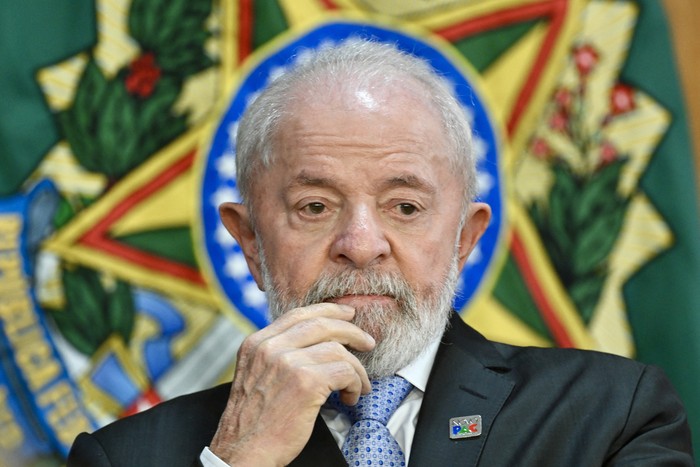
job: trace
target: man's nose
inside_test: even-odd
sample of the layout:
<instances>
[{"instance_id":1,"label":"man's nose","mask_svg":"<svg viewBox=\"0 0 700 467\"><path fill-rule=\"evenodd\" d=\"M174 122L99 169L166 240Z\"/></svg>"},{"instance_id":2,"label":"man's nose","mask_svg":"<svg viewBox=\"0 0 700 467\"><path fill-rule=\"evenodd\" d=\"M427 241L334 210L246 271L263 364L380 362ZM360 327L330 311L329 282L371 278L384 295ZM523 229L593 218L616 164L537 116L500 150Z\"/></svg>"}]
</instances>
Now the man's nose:
<instances>
[{"instance_id":1,"label":"man's nose","mask_svg":"<svg viewBox=\"0 0 700 467\"><path fill-rule=\"evenodd\" d=\"M347 212L340 223L339 230L331 248L330 253L333 261L352 265L359 269L375 265L390 255L391 249L390 244L386 236L381 220L375 210L368 206L356 206Z\"/></svg>"}]
</instances>

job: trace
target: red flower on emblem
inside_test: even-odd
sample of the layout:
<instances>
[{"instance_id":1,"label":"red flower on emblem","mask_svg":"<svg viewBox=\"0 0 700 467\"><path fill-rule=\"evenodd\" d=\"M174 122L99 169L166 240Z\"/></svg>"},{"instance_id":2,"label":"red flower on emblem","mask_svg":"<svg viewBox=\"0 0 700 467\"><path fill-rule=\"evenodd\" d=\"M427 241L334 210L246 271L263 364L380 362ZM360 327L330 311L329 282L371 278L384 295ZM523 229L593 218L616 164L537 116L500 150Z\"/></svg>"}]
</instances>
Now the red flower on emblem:
<instances>
[{"instance_id":1,"label":"red flower on emblem","mask_svg":"<svg viewBox=\"0 0 700 467\"><path fill-rule=\"evenodd\" d=\"M572 105L574 97L572 91L566 88L560 88L556 90L554 95L554 99L558 107L565 111L569 111Z\"/></svg>"},{"instance_id":2,"label":"red flower on emblem","mask_svg":"<svg viewBox=\"0 0 700 467\"><path fill-rule=\"evenodd\" d=\"M635 98L635 91L631 86L619 83L612 88L610 95L610 104L611 114L614 116L622 114L631 111L636 107Z\"/></svg>"},{"instance_id":3,"label":"red flower on emblem","mask_svg":"<svg viewBox=\"0 0 700 467\"><path fill-rule=\"evenodd\" d=\"M533 140L531 146L531 152L539 159L547 159L550 155L552 151L548 143L544 138L538 137Z\"/></svg>"},{"instance_id":4,"label":"red flower on emblem","mask_svg":"<svg viewBox=\"0 0 700 467\"><path fill-rule=\"evenodd\" d=\"M599 55L597 50L590 44L584 44L574 48L573 53L574 61L580 75L583 77L587 76L597 64L599 60Z\"/></svg>"},{"instance_id":5,"label":"red flower on emblem","mask_svg":"<svg viewBox=\"0 0 700 467\"><path fill-rule=\"evenodd\" d=\"M613 144L608 141L603 141L600 148L600 168L608 165L616 160L619 154L617 148Z\"/></svg>"},{"instance_id":6,"label":"red flower on emblem","mask_svg":"<svg viewBox=\"0 0 700 467\"><path fill-rule=\"evenodd\" d=\"M553 130L557 131L562 132L566 131L568 124L568 118L564 112L559 111L554 113L551 117L549 121L549 125Z\"/></svg>"},{"instance_id":7,"label":"red flower on emblem","mask_svg":"<svg viewBox=\"0 0 700 467\"><path fill-rule=\"evenodd\" d=\"M125 79L125 86L128 92L141 98L147 98L152 94L161 76L161 70L157 65L154 54L151 51L141 55L131 62L129 66L129 72Z\"/></svg>"}]
</instances>

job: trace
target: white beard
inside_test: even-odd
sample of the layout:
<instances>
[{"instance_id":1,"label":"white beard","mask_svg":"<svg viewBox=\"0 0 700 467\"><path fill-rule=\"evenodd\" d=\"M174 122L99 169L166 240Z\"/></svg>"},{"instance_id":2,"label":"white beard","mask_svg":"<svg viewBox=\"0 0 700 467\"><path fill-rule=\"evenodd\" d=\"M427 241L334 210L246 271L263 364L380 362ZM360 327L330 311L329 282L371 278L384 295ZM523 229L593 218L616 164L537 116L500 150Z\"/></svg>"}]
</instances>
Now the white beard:
<instances>
[{"instance_id":1,"label":"white beard","mask_svg":"<svg viewBox=\"0 0 700 467\"><path fill-rule=\"evenodd\" d=\"M314 283L304 297L292 297L289 291L282 290L274 284L265 259L260 243L258 249L261 258L261 270L268 299L271 318L276 319L289 310L331 300L346 295L383 295L395 298L395 304L389 305L378 303L356 308L356 315L352 322L375 338L377 345L371 352L350 351L361 361L371 379L392 375L416 359L427 346L441 336L448 324L452 301L459 275L457 254L453 257L450 267L440 282L441 286L426 290L423 297L419 297L400 274L380 272L372 269L347 269L336 274L324 273Z\"/></svg>"}]
</instances>

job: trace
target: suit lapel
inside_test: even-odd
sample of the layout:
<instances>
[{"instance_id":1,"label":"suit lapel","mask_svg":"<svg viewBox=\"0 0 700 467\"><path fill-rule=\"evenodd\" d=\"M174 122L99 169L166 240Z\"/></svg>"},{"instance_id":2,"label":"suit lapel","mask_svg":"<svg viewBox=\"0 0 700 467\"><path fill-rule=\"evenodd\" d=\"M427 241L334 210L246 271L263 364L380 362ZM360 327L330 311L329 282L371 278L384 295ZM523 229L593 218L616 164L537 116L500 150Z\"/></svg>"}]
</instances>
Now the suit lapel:
<instances>
[{"instance_id":1,"label":"suit lapel","mask_svg":"<svg viewBox=\"0 0 700 467\"><path fill-rule=\"evenodd\" d=\"M444 335L433 366L420 411L409 462L409 466L438 465L476 465L492 425L514 385L508 374L510 369L496 350L486 339L464 323L456 312L451 319L450 328ZM482 420L482 433L479 437L451 440L450 436L449 418L481 414Z\"/></svg>"}]
</instances>

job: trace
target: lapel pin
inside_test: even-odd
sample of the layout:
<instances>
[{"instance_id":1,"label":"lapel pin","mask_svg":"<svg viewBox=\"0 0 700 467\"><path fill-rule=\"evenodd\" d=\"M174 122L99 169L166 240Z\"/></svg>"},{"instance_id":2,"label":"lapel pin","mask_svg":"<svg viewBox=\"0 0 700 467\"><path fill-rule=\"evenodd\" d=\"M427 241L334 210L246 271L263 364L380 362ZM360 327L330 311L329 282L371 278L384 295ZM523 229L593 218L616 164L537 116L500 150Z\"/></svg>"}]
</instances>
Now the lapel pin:
<instances>
[{"instance_id":1,"label":"lapel pin","mask_svg":"<svg viewBox=\"0 0 700 467\"><path fill-rule=\"evenodd\" d=\"M482 431L482 419L481 415L468 415L470 416L455 417L450 419L449 423L450 427L450 439L459 439L477 437L481 435Z\"/></svg>"}]
</instances>

